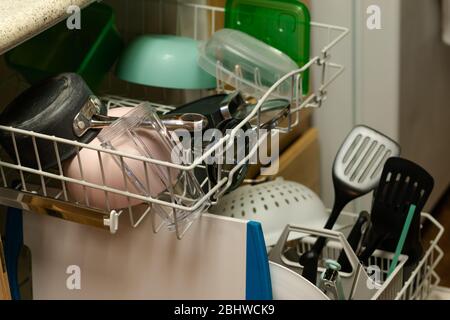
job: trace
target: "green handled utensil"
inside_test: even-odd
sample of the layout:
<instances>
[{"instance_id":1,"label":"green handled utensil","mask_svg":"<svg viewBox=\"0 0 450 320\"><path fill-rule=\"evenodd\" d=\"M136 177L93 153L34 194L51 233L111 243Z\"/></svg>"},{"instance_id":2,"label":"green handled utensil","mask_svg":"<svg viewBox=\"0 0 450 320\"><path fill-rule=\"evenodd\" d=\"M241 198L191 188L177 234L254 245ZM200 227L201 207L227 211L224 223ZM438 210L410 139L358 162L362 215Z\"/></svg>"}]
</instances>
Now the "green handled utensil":
<instances>
[{"instance_id":1,"label":"green handled utensil","mask_svg":"<svg viewBox=\"0 0 450 320\"><path fill-rule=\"evenodd\" d=\"M393 260L390 266L388 274L388 277L392 274L396 267L398 263L399 257L401 255L405 242L407 236L416 210L416 206L415 205L411 205L404 225L400 238L395 251L395 255Z\"/></svg>"}]
</instances>

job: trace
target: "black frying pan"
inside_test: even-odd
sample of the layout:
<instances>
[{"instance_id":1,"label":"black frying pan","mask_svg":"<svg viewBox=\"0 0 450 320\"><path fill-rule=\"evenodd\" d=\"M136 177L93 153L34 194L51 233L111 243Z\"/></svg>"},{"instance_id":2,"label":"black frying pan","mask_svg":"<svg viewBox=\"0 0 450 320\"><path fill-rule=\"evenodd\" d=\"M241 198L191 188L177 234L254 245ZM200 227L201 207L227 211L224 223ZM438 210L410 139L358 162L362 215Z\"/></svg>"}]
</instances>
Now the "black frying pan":
<instances>
[{"instance_id":1,"label":"black frying pan","mask_svg":"<svg viewBox=\"0 0 450 320\"><path fill-rule=\"evenodd\" d=\"M18 96L13 102L8 105L0 117L0 124L3 125L85 143L89 143L98 135L99 131L89 129L100 129L113 123L117 118L107 116L107 107L97 99L81 77L73 73L66 73L45 80L37 85L31 87ZM20 159L16 159L16 155L11 133L3 130L0 135L0 143L11 157L16 161L27 167L38 168L38 162L34 150L33 140L31 136L23 134L15 134L17 146L20 153ZM162 122L170 129L183 128L193 131L201 129L209 125L206 117L199 114L184 114L177 116L163 116ZM57 160L54 143L48 139L37 138L36 143L40 164L43 169L47 169L56 166ZM61 162L76 154L77 147L65 144L57 144Z\"/></svg>"},{"instance_id":2,"label":"black frying pan","mask_svg":"<svg viewBox=\"0 0 450 320\"><path fill-rule=\"evenodd\" d=\"M227 129L231 129L240 123L240 120L233 118L239 107L246 103L245 101L238 91L232 94L218 94L206 97L179 107L176 109L170 112L170 114L188 113L199 113L205 115L208 119L211 128L215 128L222 131L225 135ZM196 169L194 174L201 183L207 176L213 185L218 183L218 168L217 164L208 164L206 167L206 171L202 169ZM228 191L229 192L240 186L245 178L248 168L248 163L245 163L235 175L234 175L232 184ZM235 164L230 164L228 165L224 165L224 170L231 170ZM251 128L250 124L246 124L243 129L246 130ZM208 145L211 141L207 141L203 142ZM204 191L207 192L207 185L205 185ZM248 150L248 146L245 146L245 150Z\"/></svg>"},{"instance_id":3,"label":"black frying pan","mask_svg":"<svg viewBox=\"0 0 450 320\"><path fill-rule=\"evenodd\" d=\"M174 110L168 113L169 114L199 113L206 116L210 124L209 128L215 128L218 124L224 120L224 118L221 112L221 107L228 96L227 94L215 94L217 95L208 96L192 102L183 105L178 107Z\"/></svg>"},{"instance_id":4,"label":"black frying pan","mask_svg":"<svg viewBox=\"0 0 450 320\"><path fill-rule=\"evenodd\" d=\"M0 116L0 125L9 126L16 128L78 141L84 143L89 143L97 136L98 131L91 130L79 138L74 136L72 129L73 120L81 108L93 94L82 78L74 73L66 73L45 80L29 88L21 94L7 106ZM16 141L20 156L20 163L25 166L33 168L38 168L31 135L15 134ZM45 139L36 138L36 145L39 156L41 167L47 169L56 166L57 162L56 154L53 142ZM10 132L2 130L0 134L0 143L14 161L18 161ZM58 150L62 162L76 154L76 147L65 144L58 144ZM106 112L106 109L101 111Z\"/></svg>"},{"instance_id":5,"label":"black frying pan","mask_svg":"<svg viewBox=\"0 0 450 320\"><path fill-rule=\"evenodd\" d=\"M242 120L249 115L255 106L246 102L238 91L228 95L224 94L218 94L206 97L180 107L170 112L171 114L186 113L199 113L205 115L208 119L211 128L216 128L222 131L223 134L239 125ZM260 126L264 129L270 129L276 127L280 121L288 117L290 112L290 102L284 99L276 99L265 102L261 107L261 121ZM214 163L206 166L206 172L203 170L196 170L195 174L198 180L203 181L207 176L213 185L218 184L218 165ZM247 162L234 175L232 184L228 190L228 193L240 186L245 178L248 170L249 163ZM222 165L222 170L227 171L231 170L237 163L239 159L234 163ZM251 148L246 141L242 151L247 155ZM253 129L250 123L246 123L242 128L244 131ZM254 123L257 118L252 119ZM210 143L213 141L208 141L205 143Z\"/></svg>"}]
</instances>

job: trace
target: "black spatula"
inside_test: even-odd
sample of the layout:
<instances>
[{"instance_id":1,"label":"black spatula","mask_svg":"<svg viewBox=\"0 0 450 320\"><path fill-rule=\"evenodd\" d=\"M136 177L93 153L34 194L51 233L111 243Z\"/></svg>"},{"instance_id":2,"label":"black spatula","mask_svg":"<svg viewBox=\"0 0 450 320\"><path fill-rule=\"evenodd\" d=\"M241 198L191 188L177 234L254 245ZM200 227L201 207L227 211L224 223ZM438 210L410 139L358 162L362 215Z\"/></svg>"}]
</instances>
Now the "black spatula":
<instances>
[{"instance_id":1,"label":"black spatula","mask_svg":"<svg viewBox=\"0 0 450 320\"><path fill-rule=\"evenodd\" d=\"M357 126L349 134L340 148L336 156L333 166L333 183L335 191L335 195L334 206L325 226L325 229L332 229L344 207L353 200L372 191L378 183L384 163L389 157L398 156L400 152L400 148L398 144L388 137L371 128L364 126ZM316 283L318 264L319 258L322 251L326 244L326 238L318 238L310 250L302 255L299 260L300 263L303 267L302 276L314 284Z\"/></svg>"},{"instance_id":2,"label":"black spatula","mask_svg":"<svg viewBox=\"0 0 450 320\"><path fill-rule=\"evenodd\" d=\"M378 247L389 251L394 252L407 217L408 211L411 205L415 205L416 209L408 233L402 252L404 254L408 255L408 264L413 264L420 260L423 251L420 238L420 214L434 186L434 180L430 174L424 169L418 165L406 159L396 157L388 159L384 167L379 185L375 193L371 215L371 227L363 244L364 248L359 256L360 260L365 262Z\"/></svg>"}]
</instances>

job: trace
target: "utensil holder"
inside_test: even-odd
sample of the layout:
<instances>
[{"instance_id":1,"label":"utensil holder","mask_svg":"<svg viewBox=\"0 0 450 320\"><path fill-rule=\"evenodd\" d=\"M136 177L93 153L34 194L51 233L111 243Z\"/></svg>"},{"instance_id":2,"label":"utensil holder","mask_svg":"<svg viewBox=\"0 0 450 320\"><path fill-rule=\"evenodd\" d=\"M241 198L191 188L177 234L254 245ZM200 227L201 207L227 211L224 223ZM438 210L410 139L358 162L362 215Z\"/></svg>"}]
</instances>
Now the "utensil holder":
<instances>
[{"instance_id":1,"label":"utensil holder","mask_svg":"<svg viewBox=\"0 0 450 320\"><path fill-rule=\"evenodd\" d=\"M324 271L324 262L328 259L337 260L344 249L352 267L352 273L339 272L341 277L346 296L353 299L390 300L425 300L439 283L440 279L434 270L444 255L438 244L444 232L442 225L428 213L422 213L422 223L428 223L434 230L435 236L429 243L424 255L406 282L403 278L403 270L408 257L404 255L399 256L399 262L393 273L388 277L389 268L394 258L394 253L378 250L373 253L368 262L369 267L362 266L342 233L330 230L305 228L297 226L287 226L283 234L269 255L269 259L285 266L296 272L301 274L303 268L298 262L299 257L313 246L317 236L325 237L330 239L323 251L319 262L318 275ZM345 213L345 218L350 218L354 223L358 216L352 213ZM295 258L285 257L289 248L295 252ZM357 274L358 269L362 272Z\"/></svg>"}]
</instances>

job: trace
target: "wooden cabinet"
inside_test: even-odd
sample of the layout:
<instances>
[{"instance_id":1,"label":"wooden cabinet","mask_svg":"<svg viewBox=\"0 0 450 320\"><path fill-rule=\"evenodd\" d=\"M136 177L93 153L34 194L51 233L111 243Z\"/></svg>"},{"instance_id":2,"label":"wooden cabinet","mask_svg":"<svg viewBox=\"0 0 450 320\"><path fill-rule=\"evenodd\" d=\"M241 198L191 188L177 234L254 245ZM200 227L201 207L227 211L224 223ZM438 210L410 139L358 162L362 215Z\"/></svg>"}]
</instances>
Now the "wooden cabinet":
<instances>
[{"instance_id":1,"label":"wooden cabinet","mask_svg":"<svg viewBox=\"0 0 450 320\"><path fill-rule=\"evenodd\" d=\"M303 135L298 139L287 149L283 152L279 159L279 170L277 176L283 177L287 180L299 182L305 185L317 193L320 193L320 160L318 136L318 130L315 128L311 128Z\"/></svg>"}]
</instances>

